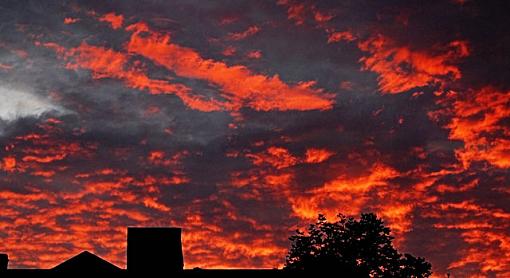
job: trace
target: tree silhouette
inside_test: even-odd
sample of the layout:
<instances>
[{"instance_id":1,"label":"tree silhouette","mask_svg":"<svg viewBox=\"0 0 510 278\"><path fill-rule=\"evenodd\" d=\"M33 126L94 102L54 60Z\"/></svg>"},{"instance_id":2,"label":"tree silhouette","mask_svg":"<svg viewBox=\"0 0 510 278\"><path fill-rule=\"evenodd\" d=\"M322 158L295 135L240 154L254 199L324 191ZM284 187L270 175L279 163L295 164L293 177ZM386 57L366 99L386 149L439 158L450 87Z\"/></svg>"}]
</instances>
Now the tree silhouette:
<instances>
[{"instance_id":1,"label":"tree silhouette","mask_svg":"<svg viewBox=\"0 0 510 278\"><path fill-rule=\"evenodd\" d=\"M317 222L310 225L307 234L299 230L290 239L292 244L286 259L285 269L291 270L320 271L334 271L349 277L409 277L418 278L431 276L431 265L423 258L417 258L409 254L400 254L392 244L393 238L390 234L390 229L384 226L382 220L372 213L362 214L359 220L339 214L337 222L328 222L324 215L319 215Z\"/></svg>"}]
</instances>

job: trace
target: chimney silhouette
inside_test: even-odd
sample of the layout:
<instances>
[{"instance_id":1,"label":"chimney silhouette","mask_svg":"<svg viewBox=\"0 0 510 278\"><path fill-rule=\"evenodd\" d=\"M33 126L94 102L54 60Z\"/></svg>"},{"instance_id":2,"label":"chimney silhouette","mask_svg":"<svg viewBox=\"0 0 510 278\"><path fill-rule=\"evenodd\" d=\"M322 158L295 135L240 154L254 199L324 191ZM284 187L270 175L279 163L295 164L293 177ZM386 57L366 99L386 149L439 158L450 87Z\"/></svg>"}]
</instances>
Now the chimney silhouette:
<instances>
[{"instance_id":1,"label":"chimney silhouette","mask_svg":"<svg viewBox=\"0 0 510 278\"><path fill-rule=\"evenodd\" d=\"M8 255L6 254L0 253L0 272L2 271L6 271L8 267Z\"/></svg>"},{"instance_id":2,"label":"chimney silhouette","mask_svg":"<svg viewBox=\"0 0 510 278\"><path fill-rule=\"evenodd\" d=\"M151 227L150 228L132 227L128 227L127 252L127 271L133 273L149 272L160 273L177 272L183 270L183 259L181 237L181 228L175 228Z\"/></svg>"}]
</instances>

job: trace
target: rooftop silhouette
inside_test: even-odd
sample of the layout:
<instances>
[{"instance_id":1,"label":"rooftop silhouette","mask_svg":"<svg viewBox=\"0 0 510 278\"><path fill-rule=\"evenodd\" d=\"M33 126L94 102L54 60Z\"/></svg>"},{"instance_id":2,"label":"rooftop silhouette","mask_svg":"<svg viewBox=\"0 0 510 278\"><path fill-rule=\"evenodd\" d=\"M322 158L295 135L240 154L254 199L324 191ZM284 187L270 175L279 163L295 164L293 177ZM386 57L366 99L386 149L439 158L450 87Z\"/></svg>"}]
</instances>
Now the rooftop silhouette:
<instances>
[{"instance_id":1,"label":"rooftop silhouette","mask_svg":"<svg viewBox=\"0 0 510 278\"><path fill-rule=\"evenodd\" d=\"M373 213L362 213L359 219L338 214L335 222L328 221L326 216L319 214L315 223L311 224L306 232L298 230L289 238L291 245L283 269L246 270L240 269L218 270L206 270L198 268L185 271L180 228L160 227L128 227L127 232L127 262L126 269L122 269L94 254L84 251L51 269L41 270L7 270L8 256L0 253L1 277L68 277L88 275L106 275L110 277L150 277L154 276L189 277L208 277L212 276L237 277L244 275L263 275L267 278L274 277L291 277L307 275L335 274L345 277L406 277L425 278L431 275L431 264L421 257L416 257L408 253L400 253L394 246L390 228L385 226L383 220Z\"/></svg>"},{"instance_id":2,"label":"rooftop silhouette","mask_svg":"<svg viewBox=\"0 0 510 278\"><path fill-rule=\"evenodd\" d=\"M87 251L83 251L77 255L58 265L52 269L58 272L74 272L78 270L82 273L106 273L117 272L121 270L120 268L116 266L94 254Z\"/></svg>"},{"instance_id":3,"label":"rooftop silhouette","mask_svg":"<svg viewBox=\"0 0 510 278\"><path fill-rule=\"evenodd\" d=\"M282 270L272 269L249 270L245 269L232 269L226 270L216 269L210 270L197 268L190 270L183 270L184 263L181 239L181 229L172 227L128 227L127 234L127 268L123 269L88 251L84 251L50 269L8 269L8 254L0 254L0 277L65 277L87 275L101 275L105 274L111 277L142 277L147 274L170 275L174 277L207 277L220 275L224 277L255 274L270 277L284 277L286 273Z\"/></svg>"}]
</instances>

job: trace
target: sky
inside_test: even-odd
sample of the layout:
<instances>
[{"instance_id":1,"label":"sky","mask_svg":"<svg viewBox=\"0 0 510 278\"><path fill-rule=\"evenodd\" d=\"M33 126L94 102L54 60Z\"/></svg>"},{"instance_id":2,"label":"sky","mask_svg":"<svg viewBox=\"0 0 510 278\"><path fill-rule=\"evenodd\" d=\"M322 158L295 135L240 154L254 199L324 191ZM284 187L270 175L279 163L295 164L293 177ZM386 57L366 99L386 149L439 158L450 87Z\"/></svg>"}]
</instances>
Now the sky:
<instances>
[{"instance_id":1,"label":"sky","mask_svg":"<svg viewBox=\"0 0 510 278\"><path fill-rule=\"evenodd\" d=\"M452 272L452 277L510 277L510 61L509 2L500 1L443 0L439 1L377 1L359 0L329 1L278 0L256 1L156 1L51 1L3 0L0 5L0 251L9 254L11 268L48 268L86 249L124 268L127 226L182 226L185 268L282 268L292 232L313 222L320 212L333 221L338 213L353 216L374 211L391 228L398 249L430 260L436 278Z\"/></svg>"}]
</instances>

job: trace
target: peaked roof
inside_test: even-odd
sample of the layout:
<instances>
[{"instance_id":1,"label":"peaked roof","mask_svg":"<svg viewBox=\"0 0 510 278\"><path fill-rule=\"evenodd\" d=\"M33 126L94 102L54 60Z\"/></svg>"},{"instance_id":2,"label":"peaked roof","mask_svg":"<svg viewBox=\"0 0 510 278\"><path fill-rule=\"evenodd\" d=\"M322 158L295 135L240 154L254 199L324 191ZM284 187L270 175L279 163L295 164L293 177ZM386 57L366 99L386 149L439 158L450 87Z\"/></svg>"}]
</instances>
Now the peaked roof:
<instances>
[{"instance_id":1,"label":"peaked roof","mask_svg":"<svg viewBox=\"0 0 510 278\"><path fill-rule=\"evenodd\" d=\"M87 251L84 251L79 254L69 259L54 267L53 269L57 271L63 271L70 272L74 271L87 272L112 272L119 271L120 268L92 253Z\"/></svg>"}]
</instances>

